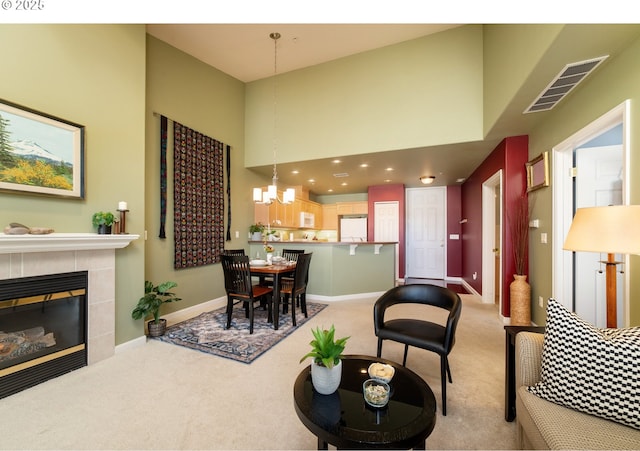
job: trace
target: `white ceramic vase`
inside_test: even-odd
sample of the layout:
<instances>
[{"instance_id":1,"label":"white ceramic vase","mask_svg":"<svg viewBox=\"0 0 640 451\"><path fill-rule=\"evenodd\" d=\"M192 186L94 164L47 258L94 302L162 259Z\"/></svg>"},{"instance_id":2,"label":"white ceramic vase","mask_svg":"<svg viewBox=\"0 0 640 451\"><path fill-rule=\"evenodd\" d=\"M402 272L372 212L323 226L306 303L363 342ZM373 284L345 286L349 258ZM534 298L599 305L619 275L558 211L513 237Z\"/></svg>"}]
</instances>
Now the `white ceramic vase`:
<instances>
[{"instance_id":1,"label":"white ceramic vase","mask_svg":"<svg viewBox=\"0 0 640 451\"><path fill-rule=\"evenodd\" d=\"M328 395L334 393L338 388L341 382L342 366L342 360L332 368L328 368L323 366L318 365L313 361L311 365L311 374L313 387L319 394Z\"/></svg>"}]
</instances>

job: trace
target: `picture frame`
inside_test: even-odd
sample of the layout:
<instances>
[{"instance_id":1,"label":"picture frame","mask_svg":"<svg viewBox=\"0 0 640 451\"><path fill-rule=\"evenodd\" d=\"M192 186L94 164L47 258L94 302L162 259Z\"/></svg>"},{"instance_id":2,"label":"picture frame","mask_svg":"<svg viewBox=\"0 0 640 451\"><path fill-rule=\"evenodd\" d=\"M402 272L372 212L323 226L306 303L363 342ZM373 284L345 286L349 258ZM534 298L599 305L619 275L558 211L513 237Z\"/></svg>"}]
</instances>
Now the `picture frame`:
<instances>
[{"instance_id":1,"label":"picture frame","mask_svg":"<svg viewBox=\"0 0 640 451\"><path fill-rule=\"evenodd\" d=\"M6 192L84 199L84 126L44 113L0 99L0 191Z\"/></svg>"},{"instance_id":2,"label":"picture frame","mask_svg":"<svg viewBox=\"0 0 640 451\"><path fill-rule=\"evenodd\" d=\"M538 156L525 164L527 179L527 192L529 192L545 187L549 186L548 152L543 152Z\"/></svg>"}]
</instances>

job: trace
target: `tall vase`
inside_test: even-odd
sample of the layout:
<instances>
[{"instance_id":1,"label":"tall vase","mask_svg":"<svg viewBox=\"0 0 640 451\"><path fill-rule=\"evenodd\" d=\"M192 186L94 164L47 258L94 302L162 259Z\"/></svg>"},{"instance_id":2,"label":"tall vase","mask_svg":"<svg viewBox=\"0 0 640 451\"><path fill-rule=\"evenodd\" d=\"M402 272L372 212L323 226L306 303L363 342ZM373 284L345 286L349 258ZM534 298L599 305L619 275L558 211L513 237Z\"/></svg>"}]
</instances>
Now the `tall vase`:
<instances>
[{"instance_id":1,"label":"tall vase","mask_svg":"<svg viewBox=\"0 0 640 451\"><path fill-rule=\"evenodd\" d=\"M531 289L529 284L526 280L527 276L514 274L514 278L515 280L510 283L510 311L511 325L522 326L529 326L531 323Z\"/></svg>"},{"instance_id":2,"label":"tall vase","mask_svg":"<svg viewBox=\"0 0 640 451\"><path fill-rule=\"evenodd\" d=\"M318 365L313 361L311 365L311 374L313 387L319 394L328 395L334 393L338 388L341 382L342 364L341 359L338 364L331 368Z\"/></svg>"}]
</instances>

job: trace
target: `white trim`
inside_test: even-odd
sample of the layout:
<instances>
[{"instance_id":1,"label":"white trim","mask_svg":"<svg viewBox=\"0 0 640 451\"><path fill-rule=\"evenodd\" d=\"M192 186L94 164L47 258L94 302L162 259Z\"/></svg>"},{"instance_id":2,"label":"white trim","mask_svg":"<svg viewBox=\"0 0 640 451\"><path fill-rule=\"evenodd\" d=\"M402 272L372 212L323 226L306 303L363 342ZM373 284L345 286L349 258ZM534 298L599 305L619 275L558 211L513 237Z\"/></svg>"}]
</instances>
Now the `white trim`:
<instances>
[{"instance_id":1,"label":"white trim","mask_svg":"<svg viewBox=\"0 0 640 451\"><path fill-rule=\"evenodd\" d=\"M139 235L131 234L124 234L104 235L93 233L55 233L40 235L33 235L29 234L21 235L8 235L0 232L0 254L42 252L75 251L105 249L117 249L127 247L130 242L139 238Z\"/></svg>"},{"instance_id":2,"label":"white trim","mask_svg":"<svg viewBox=\"0 0 640 451\"><path fill-rule=\"evenodd\" d=\"M503 295L502 290L502 270L495 274L495 254L493 251L495 228L496 208L495 189L499 186L501 198L503 195L503 180L502 170L499 170L484 181L482 185L482 294L481 298L483 303L495 303L495 279L498 278L499 295L500 305L500 312L502 312ZM500 263L499 267L502 268L502 253L503 249L502 224L502 211L499 211L500 225L500 233L498 247L500 254ZM502 210L502 198L498 203L500 210Z\"/></svg>"},{"instance_id":3,"label":"white trim","mask_svg":"<svg viewBox=\"0 0 640 451\"><path fill-rule=\"evenodd\" d=\"M623 127L622 145L623 151L623 176L622 203L627 206L629 202L630 183L629 170L631 144L629 123L630 119L630 99L625 101L589 124L562 142L552 148L553 188L552 212L553 234L552 267L552 296L569 310L573 311L573 287L563 281L572 279L573 265L572 252L561 249L567 234L573 218L573 191L570 174L573 163L573 150L586 142L621 123ZM630 260L628 255L624 255L625 266L624 289L624 319L625 325L618 324L618 328L628 326L629 318L629 298L630 282L627 276L630 272Z\"/></svg>"}]
</instances>

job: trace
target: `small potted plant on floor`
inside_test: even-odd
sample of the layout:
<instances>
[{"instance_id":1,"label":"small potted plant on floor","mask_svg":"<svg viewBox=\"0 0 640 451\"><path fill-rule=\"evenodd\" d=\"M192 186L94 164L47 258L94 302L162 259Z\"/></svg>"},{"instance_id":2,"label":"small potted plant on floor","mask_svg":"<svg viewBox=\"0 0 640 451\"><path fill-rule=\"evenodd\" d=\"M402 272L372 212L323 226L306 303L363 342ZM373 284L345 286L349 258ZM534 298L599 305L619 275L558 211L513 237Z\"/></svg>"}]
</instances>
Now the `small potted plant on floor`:
<instances>
[{"instance_id":1,"label":"small potted plant on floor","mask_svg":"<svg viewBox=\"0 0 640 451\"><path fill-rule=\"evenodd\" d=\"M132 312L132 319L145 319L150 316L154 318L147 323L149 336L153 337L162 336L166 330L166 319L160 318L160 308L162 304L182 300L176 296L176 294L169 291L177 286L177 283L170 281L165 282L155 286L149 281L145 281L145 292L144 296L140 298L136 306Z\"/></svg>"},{"instance_id":2,"label":"small potted plant on floor","mask_svg":"<svg viewBox=\"0 0 640 451\"><path fill-rule=\"evenodd\" d=\"M97 229L97 234L111 234L111 228L114 221L114 215L110 212L97 212L93 214L92 219L93 226Z\"/></svg>"},{"instance_id":3,"label":"small potted plant on floor","mask_svg":"<svg viewBox=\"0 0 640 451\"><path fill-rule=\"evenodd\" d=\"M313 358L311 369L312 383L315 389L318 393L327 395L335 392L339 386L341 381L342 359L346 343L349 337L334 339L335 333L334 325L328 330L321 330L320 327L311 330L314 338L310 343L312 350L300 359L300 363L309 357Z\"/></svg>"}]
</instances>

